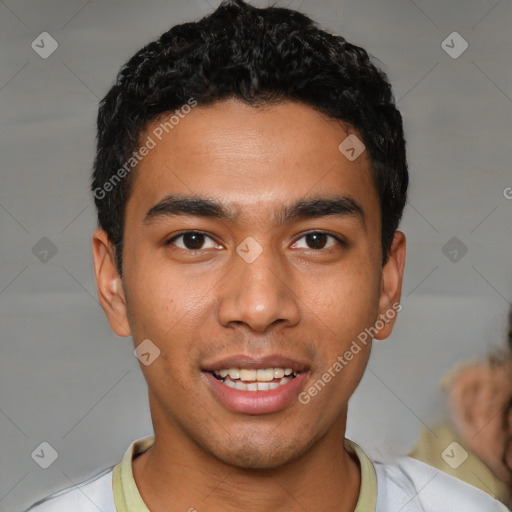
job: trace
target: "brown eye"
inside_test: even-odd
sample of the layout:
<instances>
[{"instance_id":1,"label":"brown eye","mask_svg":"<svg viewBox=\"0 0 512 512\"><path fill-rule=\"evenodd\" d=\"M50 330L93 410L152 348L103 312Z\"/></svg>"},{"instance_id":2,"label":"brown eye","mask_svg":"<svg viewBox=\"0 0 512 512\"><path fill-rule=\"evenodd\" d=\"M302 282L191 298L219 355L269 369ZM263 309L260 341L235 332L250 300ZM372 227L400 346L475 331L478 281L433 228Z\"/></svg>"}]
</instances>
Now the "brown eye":
<instances>
[{"instance_id":1,"label":"brown eye","mask_svg":"<svg viewBox=\"0 0 512 512\"><path fill-rule=\"evenodd\" d=\"M200 249L204 243L204 235L197 233L187 233L183 235L183 243L186 248L194 250Z\"/></svg>"},{"instance_id":2,"label":"brown eye","mask_svg":"<svg viewBox=\"0 0 512 512\"><path fill-rule=\"evenodd\" d=\"M324 248L326 244L329 236L324 233L311 233L313 234L306 235L306 237L309 247L315 249L320 249Z\"/></svg>"},{"instance_id":3,"label":"brown eye","mask_svg":"<svg viewBox=\"0 0 512 512\"><path fill-rule=\"evenodd\" d=\"M314 232L307 233L300 238L294 245L294 247L298 248L319 250L333 247L337 244L345 247L344 241L335 236L328 233L318 231ZM300 241L304 240L305 244Z\"/></svg>"},{"instance_id":4,"label":"brown eye","mask_svg":"<svg viewBox=\"0 0 512 512\"><path fill-rule=\"evenodd\" d=\"M188 231L174 237L167 242L166 245L174 245L179 248L185 250L191 251L217 247L215 241L205 234L195 231Z\"/></svg>"}]
</instances>

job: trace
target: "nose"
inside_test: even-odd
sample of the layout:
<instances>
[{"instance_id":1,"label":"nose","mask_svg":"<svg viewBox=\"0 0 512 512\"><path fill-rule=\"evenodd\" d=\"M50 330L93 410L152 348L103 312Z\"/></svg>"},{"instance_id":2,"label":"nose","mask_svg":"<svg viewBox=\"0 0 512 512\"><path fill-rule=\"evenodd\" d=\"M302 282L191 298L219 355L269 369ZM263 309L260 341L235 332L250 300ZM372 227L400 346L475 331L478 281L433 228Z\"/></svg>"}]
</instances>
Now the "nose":
<instances>
[{"instance_id":1,"label":"nose","mask_svg":"<svg viewBox=\"0 0 512 512\"><path fill-rule=\"evenodd\" d=\"M243 324L258 332L264 332L272 326L279 324L283 326L292 326L298 323L300 316L298 298L293 290L293 284L290 277L291 273L285 262L269 248L265 248L258 258L250 263L246 261L237 254L233 255L234 261L232 270L223 281L218 298L217 308L218 322L225 327Z\"/></svg>"}]
</instances>

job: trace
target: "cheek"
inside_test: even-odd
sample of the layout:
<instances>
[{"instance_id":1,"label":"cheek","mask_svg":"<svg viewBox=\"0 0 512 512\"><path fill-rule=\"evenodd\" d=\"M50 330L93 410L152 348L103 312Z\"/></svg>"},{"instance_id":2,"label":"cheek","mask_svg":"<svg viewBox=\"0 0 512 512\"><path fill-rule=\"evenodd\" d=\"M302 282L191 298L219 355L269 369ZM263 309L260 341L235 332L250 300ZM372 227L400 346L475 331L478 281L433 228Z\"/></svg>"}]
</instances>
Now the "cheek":
<instances>
[{"instance_id":1,"label":"cheek","mask_svg":"<svg viewBox=\"0 0 512 512\"><path fill-rule=\"evenodd\" d=\"M360 268L353 267L325 276L308 276L303 282L302 293L300 297L307 309L313 313L313 317L321 321L331 330L334 335L340 335L344 338L348 336L355 336L375 322L378 311L380 291L380 276L376 275L375 269L361 265Z\"/></svg>"},{"instance_id":2,"label":"cheek","mask_svg":"<svg viewBox=\"0 0 512 512\"><path fill-rule=\"evenodd\" d=\"M315 342L318 365L315 369L314 382L319 379L325 383L325 387L318 382L318 391L311 389L314 396L318 398L316 402L319 408L330 407L328 403L339 405L347 401L362 377L370 354L371 340L371 332L369 328L374 325L378 313L379 295L379 281L375 276L375 269L364 272L364 268L360 270L351 269L331 275L328 279L313 279L303 287L307 298L303 300L304 323L310 323L317 338ZM321 286L313 286L314 283L321 283Z\"/></svg>"},{"instance_id":3,"label":"cheek","mask_svg":"<svg viewBox=\"0 0 512 512\"><path fill-rule=\"evenodd\" d=\"M135 322L144 323L147 327L164 323L170 328L173 323L177 322L184 316L189 316L199 309L207 286L200 286L186 275L170 265L160 264L160 258L150 261L143 254L139 254L135 264L126 268L126 278L127 290L131 305L131 313Z\"/></svg>"}]
</instances>

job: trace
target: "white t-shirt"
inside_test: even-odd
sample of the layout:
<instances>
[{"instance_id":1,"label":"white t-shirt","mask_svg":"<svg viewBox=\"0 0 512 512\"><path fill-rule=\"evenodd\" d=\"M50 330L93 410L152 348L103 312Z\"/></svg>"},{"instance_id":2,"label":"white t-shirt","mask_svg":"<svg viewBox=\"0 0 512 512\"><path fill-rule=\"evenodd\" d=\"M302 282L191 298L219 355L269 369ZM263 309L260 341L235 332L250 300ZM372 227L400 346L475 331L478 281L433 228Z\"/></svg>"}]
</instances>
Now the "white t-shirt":
<instances>
[{"instance_id":1,"label":"white t-shirt","mask_svg":"<svg viewBox=\"0 0 512 512\"><path fill-rule=\"evenodd\" d=\"M507 507L494 499L486 493L413 458L403 457L387 463L372 462L358 445L351 441L345 440L347 449L358 456L361 468L361 485L359 499L354 512L508 512ZM33 504L26 512L116 512L149 512L138 491L132 472L132 461L134 457L148 449L154 443L154 435L133 441L120 463L104 470L87 480L75 486L67 488Z\"/></svg>"}]
</instances>

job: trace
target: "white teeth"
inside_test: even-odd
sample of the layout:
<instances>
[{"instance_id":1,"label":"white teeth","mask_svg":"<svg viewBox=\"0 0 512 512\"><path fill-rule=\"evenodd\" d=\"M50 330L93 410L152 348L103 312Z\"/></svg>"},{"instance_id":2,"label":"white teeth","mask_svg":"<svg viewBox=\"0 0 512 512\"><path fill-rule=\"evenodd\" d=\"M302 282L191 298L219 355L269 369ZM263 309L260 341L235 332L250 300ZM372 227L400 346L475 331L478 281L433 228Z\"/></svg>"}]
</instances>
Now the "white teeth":
<instances>
[{"instance_id":1,"label":"white teeth","mask_svg":"<svg viewBox=\"0 0 512 512\"><path fill-rule=\"evenodd\" d=\"M284 377L285 373L285 370L281 368L275 368L273 371L274 378L280 378Z\"/></svg>"},{"instance_id":2,"label":"white teeth","mask_svg":"<svg viewBox=\"0 0 512 512\"><path fill-rule=\"evenodd\" d=\"M232 368L228 370L228 373L231 379L238 379L240 378L239 374L239 370L235 368Z\"/></svg>"},{"instance_id":3,"label":"white teeth","mask_svg":"<svg viewBox=\"0 0 512 512\"><path fill-rule=\"evenodd\" d=\"M217 377L224 379L228 376L233 380L239 379L246 382L249 381L269 382L276 378L280 378L296 373L290 368L278 368L250 369L230 368L228 369L215 370L214 373Z\"/></svg>"},{"instance_id":4,"label":"white teeth","mask_svg":"<svg viewBox=\"0 0 512 512\"><path fill-rule=\"evenodd\" d=\"M292 380L292 377L285 376L278 382L263 382L255 381L246 383L241 380L232 381L230 378L227 378L222 381L223 384L231 388L244 391L267 391L275 389L287 383Z\"/></svg>"},{"instance_id":5,"label":"white teeth","mask_svg":"<svg viewBox=\"0 0 512 512\"><path fill-rule=\"evenodd\" d=\"M273 380L274 376L274 371L271 367L266 369L258 369L256 373L256 380L260 381L261 382L268 382Z\"/></svg>"},{"instance_id":6,"label":"white teeth","mask_svg":"<svg viewBox=\"0 0 512 512\"><path fill-rule=\"evenodd\" d=\"M239 378L243 381L252 381L256 380L256 376L257 372L256 370L244 369L240 369L239 374Z\"/></svg>"},{"instance_id":7,"label":"white teeth","mask_svg":"<svg viewBox=\"0 0 512 512\"><path fill-rule=\"evenodd\" d=\"M259 369L229 368L214 371L215 376L228 387L244 391L267 391L275 389L280 386L284 385L297 376L298 372L294 372L291 368L263 368Z\"/></svg>"}]
</instances>

